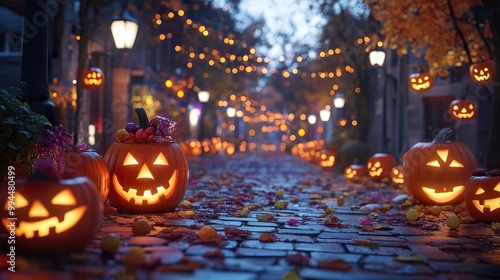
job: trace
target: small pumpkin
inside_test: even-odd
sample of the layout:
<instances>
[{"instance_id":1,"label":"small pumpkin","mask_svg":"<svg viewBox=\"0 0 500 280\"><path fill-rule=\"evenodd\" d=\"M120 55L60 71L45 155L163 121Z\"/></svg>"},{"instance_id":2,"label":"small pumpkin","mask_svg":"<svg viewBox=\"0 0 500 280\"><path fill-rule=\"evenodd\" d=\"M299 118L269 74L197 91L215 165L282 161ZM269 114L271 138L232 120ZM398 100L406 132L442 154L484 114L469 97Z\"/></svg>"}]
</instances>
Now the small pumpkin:
<instances>
[{"instance_id":1,"label":"small pumpkin","mask_svg":"<svg viewBox=\"0 0 500 280\"><path fill-rule=\"evenodd\" d=\"M488 222L500 222L500 176L486 176L486 174L481 176L471 176L466 184L464 196L466 207L471 217L477 220Z\"/></svg>"},{"instance_id":2,"label":"small pumpkin","mask_svg":"<svg viewBox=\"0 0 500 280\"><path fill-rule=\"evenodd\" d=\"M46 178L38 179L36 172L33 177L16 181L14 202L16 222L9 220L10 216L8 211L11 200L2 194L2 211L1 220L4 228L16 234L16 249L23 251L41 253L48 253L52 252L63 253L84 249L95 237L101 225L103 214L103 206L97 189L87 177L78 177L60 180L59 178Z\"/></svg>"},{"instance_id":3,"label":"small pumpkin","mask_svg":"<svg viewBox=\"0 0 500 280\"><path fill-rule=\"evenodd\" d=\"M404 184L403 167L398 165L398 166L393 167L391 171L391 179L394 184L400 185Z\"/></svg>"},{"instance_id":4,"label":"small pumpkin","mask_svg":"<svg viewBox=\"0 0 500 280\"><path fill-rule=\"evenodd\" d=\"M495 64L493 60L485 60L480 62L472 64L469 68L470 75L473 81L479 84L481 84L485 85L490 83L493 79L495 68Z\"/></svg>"},{"instance_id":5,"label":"small pumpkin","mask_svg":"<svg viewBox=\"0 0 500 280\"><path fill-rule=\"evenodd\" d=\"M103 71L99 68L95 67L92 67L88 69L84 69L82 75L82 86L84 89L93 90L98 90L103 85L105 80Z\"/></svg>"},{"instance_id":6,"label":"small pumpkin","mask_svg":"<svg viewBox=\"0 0 500 280\"><path fill-rule=\"evenodd\" d=\"M367 165L369 175L373 180L378 181L382 180L382 179L390 177L391 171L393 167L397 165L397 160L393 155L385 153L376 153L369 158Z\"/></svg>"},{"instance_id":7,"label":"small pumpkin","mask_svg":"<svg viewBox=\"0 0 500 280\"><path fill-rule=\"evenodd\" d=\"M434 76L427 72L423 73L414 73L409 76L409 85L411 89L417 92L423 92L427 91L433 86L434 82Z\"/></svg>"},{"instance_id":8,"label":"small pumpkin","mask_svg":"<svg viewBox=\"0 0 500 280\"><path fill-rule=\"evenodd\" d=\"M65 172L79 176L88 177L98 189L103 204L107 199L110 187L110 177L107 165L102 156L94 150L90 149L69 148L65 150Z\"/></svg>"},{"instance_id":9,"label":"small pumpkin","mask_svg":"<svg viewBox=\"0 0 500 280\"><path fill-rule=\"evenodd\" d=\"M448 110L450 117L456 120L469 120L474 118L477 117L477 105L474 101L468 100L462 99L464 100L456 99L451 102Z\"/></svg>"},{"instance_id":10,"label":"small pumpkin","mask_svg":"<svg viewBox=\"0 0 500 280\"><path fill-rule=\"evenodd\" d=\"M363 177L367 176L368 174L368 170L366 166L358 164L351 164L344 169L344 178L347 180L353 181L354 182L361 181Z\"/></svg>"},{"instance_id":11,"label":"small pumpkin","mask_svg":"<svg viewBox=\"0 0 500 280\"><path fill-rule=\"evenodd\" d=\"M436 136L432 142L420 142L415 144L405 153L403 161L403 168L404 180L409 192L421 203L431 205L439 205L456 204L463 201L465 185L470 176L471 172L476 169L477 165L474 155L463 143L447 140L453 132L450 128L443 128Z\"/></svg>"},{"instance_id":12,"label":"small pumpkin","mask_svg":"<svg viewBox=\"0 0 500 280\"><path fill-rule=\"evenodd\" d=\"M134 213L159 212L173 212L182 200L185 194L188 182L188 165L186 157L180 146L174 141L164 135L149 137L145 130L154 131L147 118L144 109L137 111L142 128L135 133L134 139L142 142L115 142L109 147L104 156L112 179L112 186L109 193L110 204L118 209ZM154 139L154 142L143 142L139 138ZM162 136L161 142L155 142Z\"/></svg>"},{"instance_id":13,"label":"small pumpkin","mask_svg":"<svg viewBox=\"0 0 500 280\"><path fill-rule=\"evenodd\" d=\"M324 149L320 151L319 152L319 156L318 163L320 167L329 168L334 166L335 162L335 157L332 151Z\"/></svg>"}]
</instances>

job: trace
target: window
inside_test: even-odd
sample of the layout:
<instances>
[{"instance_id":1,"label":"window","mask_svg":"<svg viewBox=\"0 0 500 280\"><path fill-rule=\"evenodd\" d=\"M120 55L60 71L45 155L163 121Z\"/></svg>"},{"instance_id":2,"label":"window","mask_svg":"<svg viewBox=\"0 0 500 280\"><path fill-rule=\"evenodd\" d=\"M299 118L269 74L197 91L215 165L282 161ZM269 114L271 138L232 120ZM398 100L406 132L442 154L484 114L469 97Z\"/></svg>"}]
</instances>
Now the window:
<instances>
[{"instance_id":1,"label":"window","mask_svg":"<svg viewBox=\"0 0 500 280\"><path fill-rule=\"evenodd\" d=\"M0 55L12 55L16 54L17 55L21 53L22 51L22 37L20 33L16 32L0 32Z\"/></svg>"}]
</instances>

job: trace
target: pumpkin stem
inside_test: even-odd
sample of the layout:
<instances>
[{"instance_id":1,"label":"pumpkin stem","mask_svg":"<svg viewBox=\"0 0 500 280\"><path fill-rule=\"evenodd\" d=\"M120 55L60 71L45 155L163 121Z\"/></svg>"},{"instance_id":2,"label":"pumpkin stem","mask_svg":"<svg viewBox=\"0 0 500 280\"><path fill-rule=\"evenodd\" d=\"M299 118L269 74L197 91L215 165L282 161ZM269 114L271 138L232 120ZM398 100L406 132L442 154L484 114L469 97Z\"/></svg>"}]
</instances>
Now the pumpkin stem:
<instances>
[{"instance_id":1,"label":"pumpkin stem","mask_svg":"<svg viewBox=\"0 0 500 280\"><path fill-rule=\"evenodd\" d=\"M146 129L149 125L150 123L148 119L147 114L144 108L135 108L135 111L138 117L139 121L139 127L142 129Z\"/></svg>"},{"instance_id":2,"label":"pumpkin stem","mask_svg":"<svg viewBox=\"0 0 500 280\"><path fill-rule=\"evenodd\" d=\"M450 128L449 127L445 127L440 130L433 140L432 143L442 143L448 141L448 138L452 135L454 131Z\"/></svg>"}]
</instances>

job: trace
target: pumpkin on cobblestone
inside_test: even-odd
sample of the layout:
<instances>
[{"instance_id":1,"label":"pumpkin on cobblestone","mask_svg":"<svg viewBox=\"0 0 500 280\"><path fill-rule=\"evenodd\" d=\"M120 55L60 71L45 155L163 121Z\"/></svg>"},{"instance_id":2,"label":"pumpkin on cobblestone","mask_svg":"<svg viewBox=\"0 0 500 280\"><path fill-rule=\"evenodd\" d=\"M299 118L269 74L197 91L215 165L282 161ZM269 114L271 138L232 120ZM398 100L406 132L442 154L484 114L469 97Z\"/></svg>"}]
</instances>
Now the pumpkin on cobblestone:
<instances>
[{"instance_id":1,"label":"pumpkin on cobblestone","mask_svg":"<svg viewBox=\"0 0 500 280\"><path fill-rule=\"evenodd\" d=\"M159 212L172 212L184 198L188 182L188 165L186 157L180 146L169 137L162 135L157 136L155 142L114 142L105 153L104 158L108 165L112 180L112 186L109 193L110 204L118 209L134 213ZM146 131L151 127L144 114L139 117L142 124L140 130ZM157 138L162 137L161 142L156 142ZM137 130L135 139L139 138Z\"/></svg>"},{"instance_id":2,"label":"pumpkin on cobblestone","mask_svg":"<svg viewBox=\"0 0 500 280\"><path fill-rule=\"evenodd\" d=\"M347 180L355 182L357 181L361 181L362 178L368 175L368 170L366 166L358 164L352 164L345 168L344 173L344 178Z\"/></svg>"},{"instance_id":3,"label":"pumpkin on cobblestone","mask_svg":"<svg viewBox=\"0 0 500 280\"><path fill-rule=\"evenodd\" d=\"M471 151L463 143L446 140L454 132L449 128L443 128L436 136L432 142L423 142L417 143L408 150L405 155L403 161L403 168L404 180L409 192L421 203L431 205L439 205L456 204L462 202L464 198L465 185L472 172L477 166L475 158Z\"/></svg>"},{"instance_id":4,"label":"pumpkin on cobblestone","mask_svg":"<svg viewBox=\"0 0 500 280\"><path fill-rule=\"evenodd\" d=\"M393 155L385 153L376 153L370 157L367 164L368 172L371 178L376 181L379 181L390 176L392 168L397 165L397 160Z\"/></svg>"},{"instance_id":5,"label":"pumpkin on cobblestone","mask_svg":"<svg viewBox=\"0 0 500 280\"><path fill-rule=\"evenodd\" d=\"M485 176L488 174L482 174L482 176L471 176L467 182L464 195L465 203L468 211L471 217L477 220L488 222L500 222L500 170L495 170L497 176Z\"/></svg>"}]
</instances>

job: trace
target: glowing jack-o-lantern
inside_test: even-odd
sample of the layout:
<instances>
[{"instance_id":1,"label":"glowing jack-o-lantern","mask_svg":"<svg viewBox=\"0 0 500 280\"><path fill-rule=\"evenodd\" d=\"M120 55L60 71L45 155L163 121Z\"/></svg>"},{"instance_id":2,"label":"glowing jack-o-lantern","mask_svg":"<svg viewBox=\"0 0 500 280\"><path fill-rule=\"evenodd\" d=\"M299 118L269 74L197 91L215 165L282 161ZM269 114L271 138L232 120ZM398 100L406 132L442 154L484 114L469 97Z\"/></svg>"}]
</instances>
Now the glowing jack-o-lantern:
<instances>
[{"instance_id":1,"label":"glowing jack-o-lantern","mask_svg":"<svg viewBox=\"0 0 500 280\"><path fill-rule=\"evenodd\" d=\"M402 166L396 166L392 168L391 173L391 179L394 184L401 185L404 183L403 170Z\"/></svg>"},{"instance_id":2,"label":"glowing jack-o-lantern","mask_svg":"<svg viewBox=\"0 0 500 280\"><path fill-rule=\"evenodd\" d=\"M345 168L344 173L344 177L346 180L355 181L353 182L359 181L368 174L368 170L365 165L356 164L352 164Z\"/></svg>"},{"instance_id":3,"label":"glowing jack-o-lantern","mask_svg":"<svg viewBox=\"0 0 500 280\"><path fill-rule=\"evenodd\" d=\"M500 222L500 176L473 176L467 181L464 196L467 209L471 217L475 219L487 222Z\"/></svg>"},{"instance_id":4,"label":"glowing jack-o-lantern","mask_svg":"<svg viewBox=\"0 0 500 280\"><path fill-rule=\"evenodd\" d=\"M434 76L429 74L430 73L414 73L409 76L409 85L411 89L417 92L423 92L428 90L433 86L434 82Z\"/></svg>"},{"instance_id":5,"label":"glowing jack-o-lantern","mask_svg":"<svg viewBox=\"0 0 500 280\"><path fill-rule=\"evenodd\" d=\"M335 158L334 153L328 150L323 150L319 152L319 156L318 163L320 167L329 168L329 167L333 167L335 163Z\"/></svg>"},{"instance_id":6,"label":"glowing jack-o-lantern","mask_svg":"<svg viewBox=\"0 0 500 280\"><path fill-rule=\"evenodd\" d=\"M97 189L87 177L76 177L71 179L57 180L37 180L29 179L16 181L14 201L2 196L2 215L1 220L5 229L16 234L16 247L23 251L36 252L68 252L82 249L92 241L100 228L103 215L103 205ZM9 214L9 207L14 207L16 220L12 220Z\"/></svg>"},{"instance_id":7,"label":"glowing jack-o-lantern","mask_svg":"<svg viewBox=\"0 0 500 280\"><path fill-rule=\"evenodd\" d=\"M86 89L92 90L96 90L100 88L104 83L105 80L103 71L99 68L95 67L90 67L92 68L86 69L84 70L82 76L82 87Z\"/></svg>"},{"instance_id":8,"label":"glowing jack-o-lantern","mask_svg":"<svg viewBox=\"0 0 500 280\"><path fill-rule=\"evenodd\" d=\"M115 142L110 146L105 154L104 158L108 165L112 180L112 185L108 196L111 204L119 209L131 212L173 212L185 195L188 177L188 167L187 160L180 146L176 142L166 143L121 143Z\"/></svg>"},{"instance_id":9,"label":"glowing jack-o-lantern","mask_svg":"<svg viewBox=\"0 0 500 280\"><path fill-rule=\"evenodd\" d=\"M378 181L383 180L381 179L390 177L391 171L393 167L397 165L397 161L395 157L390 154L384 153L377 153L372 155L368 161L367 166L369 175L373 180Z\"/></svg>"},{"instance_id":10,"label":"glowing jack-o-lantern","mask_svg":"<svg viewBox=\"0 0 500 280\"><path fill-rule=\"evenodd\" d=\"M477 165L475 158L471 151L463 143L446 140L454 132L449 128L445 128L440 131L432 142L421 142L414 145L406 152L403 162L403 171L405 184L411 194L423 204L436 205L456 204L462 202L466 182L469 178L472 171L476 169Z\"/></svg>"},{"instance_id":11,"label":"glowing jack-o-lantern","mask_svg":"<svg viewBox=\"0 0 500 280\"><path fill-rule=\"evenodd\" d=\"M467 120L475 118L477 115L477 107L476 103L470 100L462 100L459 99L452 101L449 106L449 110L448 110L450 117L456 120Z\"/></svg>"},{"instance_id":12,"label":"glowing jack-o-lantern","mask_svg":"<svg viewBox=\"0 0 500 280\"><path fill-rule=\"evenodd\" d=\"M472 64L469 69L470 74L473 81L479 84L483 84L484 85L490 83L493 79L495 69L495 65L494 61L490 60L486 60L484 61Z\"/></svg>"}]
</instances>

